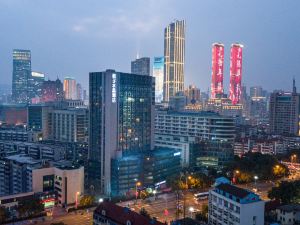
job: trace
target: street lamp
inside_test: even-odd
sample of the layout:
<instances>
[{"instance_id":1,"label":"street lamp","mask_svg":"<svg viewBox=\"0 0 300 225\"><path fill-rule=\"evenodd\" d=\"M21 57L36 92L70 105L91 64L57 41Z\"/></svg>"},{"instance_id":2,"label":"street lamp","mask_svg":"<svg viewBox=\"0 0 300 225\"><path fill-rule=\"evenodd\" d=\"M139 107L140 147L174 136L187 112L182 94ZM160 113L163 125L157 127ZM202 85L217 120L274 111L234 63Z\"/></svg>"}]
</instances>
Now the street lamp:
<instances>
[{"instance_id":1,"label":"street lamp","mask_svg":"<svg viewBox=\"0 0 300 225\"><path fill-rule=\"evenodd\" d=\"M104 200L105 199L101 198L97 201L100 203L102 203Z\"/></svg>"},{"instance_id":2,"label":"street lamp","mask_svg":"<svg viewBox=\"0 0 300 225\"><path fill-rule=\"evenodd\" d=\"M155 190L157 189L153 190L154 198L155 201L156 199L156 193L158 192Z\"/></svg>"},{"instance_id":3,"label":"street lamp","mask_svg":"<svg viewBox=\"0 0 300 225\"><path fill-rule=\"evenodd\" d=\"M78 197L80 194L80 192L76 192L75 199L76 210L78 207Z\"/></svg>"},{"instance_id":4,"label":"street lamp","mask_svg":"<svg viewBox=\"0 0 300 225\"><path fill-rule=\"evenodd\" d=\"M139 188L137 187L141 185L141 182L136 182L135 189L136 200L135 203L137 203L138 191L137 189Z\"/></svg>"},{"instance_id":5,"label":"street lamp","mask_svg":"<svg viewBox=\"0 0 300 225\"><path fill-rule=\"evenodd\" d=\"M258 180L258 176L256 174L254 177L255 183L255 187L257 191L257 189L256 181Z\"/></svg>"},{"instance_id":6,"label":"street lamp","mask_svg":"<svg viewBox=\"0 0 300 225\"><path fill-rule=\"evenodd\" d=\"M297 156L298 155L294 154L291 156L291 162L293 162L294 161L295 163Z\"/></svg>"},{"instance_id":7,"label":"street lamp","mask_svg":"<svg viewBox=\"0 0 300 225\"><path fill-rule=\"evenodd\" d=\"M190 218L191 217L192 219L193 217L194 208L192 207L190 207L189 210L191 214Z\"/></svg>"}]
</instances>

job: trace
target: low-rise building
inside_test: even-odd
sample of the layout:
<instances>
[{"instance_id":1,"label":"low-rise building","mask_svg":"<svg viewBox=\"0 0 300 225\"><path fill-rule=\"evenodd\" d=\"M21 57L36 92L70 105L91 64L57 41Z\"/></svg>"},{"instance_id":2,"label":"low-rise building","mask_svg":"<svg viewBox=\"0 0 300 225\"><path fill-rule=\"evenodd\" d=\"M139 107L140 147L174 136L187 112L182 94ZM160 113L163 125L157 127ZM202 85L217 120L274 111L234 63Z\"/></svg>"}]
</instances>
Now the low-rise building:
<instances>
[{"instance_id":1,"label":"low-rise building","mask_svg":"<svg viewBox=\"0 0 300 225\"><path fill-rule=\"evenodd\" d=\"M264 225L264 201L262 201L258 195L247 190L228 184L224 183L217 186L209 192L209 214L208 219L209 225Z\"/></svg>"},{"instance_id":2,"label":"low-rise building","mask_svg":"<svg viewBox=\"0 0 300 225\"><path fill-rule=\"evenodd\" d=\"M30 157L22 155L14 155L6 158L0 161L0 196L19 194L28 192L41 193L57 193L57 201L59 205L66 206L75 204L84 191L84 168L82 167L69 166L65 161L61 161L53 163L51 162L45 162L42 160L35 160Z\"/></svg>"},{"instance_id":3,"label":"low-rise building","mask_svg":"<svg viewBox=\"0 0 300 225\"><path fill-rule=\"evenodd\" d=\"M94 212L93 217L93 225L166 225L166 224L144 216L139 214L136 212L132 211L128 208L119 206L114 204L110 202L103 202L98 206Z\"/></svg>"},{"instance_id":4,"label":"low-rise building","mask_svg":"<svg viewBox=\"0 0 300 225\"><path fill-rule=\"evenodd\" d=\"M292 204L288 205L283 205L277 208L276 211L277 217L277 221L282 225L291 225L300 224L300 204Z\"/></svg>"}]
</instances>

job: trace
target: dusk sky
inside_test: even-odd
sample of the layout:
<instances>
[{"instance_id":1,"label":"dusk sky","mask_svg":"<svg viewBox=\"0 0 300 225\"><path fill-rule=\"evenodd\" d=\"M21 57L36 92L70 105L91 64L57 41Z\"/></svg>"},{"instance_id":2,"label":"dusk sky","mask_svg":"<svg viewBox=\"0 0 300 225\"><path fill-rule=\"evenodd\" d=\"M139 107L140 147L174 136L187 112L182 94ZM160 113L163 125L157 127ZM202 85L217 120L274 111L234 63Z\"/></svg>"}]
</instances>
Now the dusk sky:
<instances>
[{"instance_id":1,"label":"dusk sky","mask_svg":"<svg viewBox=\"0 0 300 225\"><path fill-rule=\"evenodd\" d=\"M94 71L101 71L109 68L124 72L130 72L130 61L136 57L137 52L142 56L150 56L153 63L153 56L163 56L163 28L175 19L186 19L186 52L185 85L194 84L204 91L208 89L211 78L211 45L215 42L221 42L225 44L225 90L228 91L230 44L236 42L244 43L243 74L242 82L248 86L261 85L269 90L278 89L291 90L292 78L296 78L297 86L300 87L300 0L294 0L124 0L86 0L82 1L68 0L0 0L0 83L11 84L12 70L12 50L15 48L32 50L32 70L44 72L47 78L54 79L58 76L61 80L66 76L75 77L86 89L88 85L88 73Z\"/></svg>"}]
</instances>

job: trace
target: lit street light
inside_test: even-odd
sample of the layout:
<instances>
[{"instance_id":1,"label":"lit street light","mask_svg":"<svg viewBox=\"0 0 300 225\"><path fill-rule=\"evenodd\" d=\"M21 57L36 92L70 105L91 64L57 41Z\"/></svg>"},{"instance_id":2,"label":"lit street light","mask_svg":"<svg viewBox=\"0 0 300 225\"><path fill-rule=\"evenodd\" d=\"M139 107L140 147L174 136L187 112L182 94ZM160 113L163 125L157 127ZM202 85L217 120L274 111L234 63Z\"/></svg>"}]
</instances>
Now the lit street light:
<instances>
[{"instance_id":1,"label":"lit street light","mask_svg":"<svg viewBox=\"0 0 300 225\"><path fill-rule=\"evenodd\" d=\"M101 198L97 201L100 203L102 203L104 201L103 198Z\"/></svg>"},{"instance_id":2,"label":"lit street light","mask_svg":"<svg viewBox=\"0 0 300 225\"><path fill-rule=\"evenodd\" d=\"M141 182L136 182L136 184L135 188L136 186L135 191L136 198L135 205L137 203L138 193L138 186L141 186Z\"/></svg>"},{"instance_id":3,"label":"lit street light","mask_svg":"<svg viewBox=\"0 0 300 225\"><path fill-rule=\"evenodd\" d=\"M192 207L190 207L189 210L191 214L190 218L191 217L192 219L193 217L194 208Z\"/></svg>"}]
</instances>

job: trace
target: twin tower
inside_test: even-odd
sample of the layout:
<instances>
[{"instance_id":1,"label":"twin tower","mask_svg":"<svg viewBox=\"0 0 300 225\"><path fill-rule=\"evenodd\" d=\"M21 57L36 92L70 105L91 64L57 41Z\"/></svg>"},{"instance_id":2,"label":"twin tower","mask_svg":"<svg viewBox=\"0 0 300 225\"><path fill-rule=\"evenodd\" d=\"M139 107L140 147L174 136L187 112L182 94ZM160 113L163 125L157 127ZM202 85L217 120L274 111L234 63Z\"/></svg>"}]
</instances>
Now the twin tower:
<instances>
[{"instance_id":1,"label":"twin tower","mask_svg":"<svg viewBox=\"0 0 300 225\"><path fill-rule=\"evenodd\" d=\"M234 105L240 103L241 97L241 91L242 69L242 51L243 45L236 43L231 45L230 62L230 79L229 98ZM214 43L212 47L212 70L211 93L211 98L217 98L223 96L224 92L223 84L224 74L223 70L224 66L224 45L221 43Z\"/></svg>"}]
</instances>

